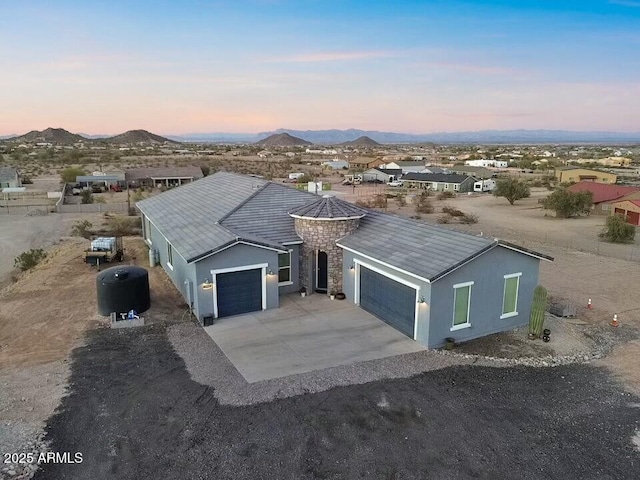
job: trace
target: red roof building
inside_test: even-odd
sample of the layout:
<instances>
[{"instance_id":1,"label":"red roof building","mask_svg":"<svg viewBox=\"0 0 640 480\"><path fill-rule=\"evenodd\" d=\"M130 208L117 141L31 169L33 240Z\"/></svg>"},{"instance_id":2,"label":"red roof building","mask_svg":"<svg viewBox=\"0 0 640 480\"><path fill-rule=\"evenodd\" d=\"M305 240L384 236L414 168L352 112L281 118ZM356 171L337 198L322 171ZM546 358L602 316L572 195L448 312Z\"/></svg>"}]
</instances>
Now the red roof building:
<instances>
[{"instance_id":1,"label":"red roof building","mask_svg":"<svg viewBox=\"0 0 640 480\"><path fill-rule=\"evenodd\" d=\"M611 209L611 202L623 199L635 200L636 199L640 200L640 187L618 185L616 184L607 184L588 181L582 181L568 187L567 190L573 192L582 192L587 191L592 193L594 206L593 213L601 213L608 214Z\"/></svg>"}]
</instances>

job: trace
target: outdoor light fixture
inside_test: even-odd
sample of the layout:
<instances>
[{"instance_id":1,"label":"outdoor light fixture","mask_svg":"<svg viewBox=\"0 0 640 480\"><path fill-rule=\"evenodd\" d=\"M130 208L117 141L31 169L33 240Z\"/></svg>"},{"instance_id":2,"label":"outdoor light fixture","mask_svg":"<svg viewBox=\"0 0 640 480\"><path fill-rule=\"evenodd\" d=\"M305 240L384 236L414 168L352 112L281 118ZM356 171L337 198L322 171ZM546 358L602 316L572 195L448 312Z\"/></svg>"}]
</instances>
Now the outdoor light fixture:
<instances>
[{"instance_id":1,"label":"outdoor light fixture","mask_svg":"<svg viewBox=\"0 0 640 480\"><path fill-rule=\"evenodd\" d=\"M351 269L349 270L353 270L355 269L355 265L352 263L349 268Z\"/></svg>"},{"instance_id":2,"label":"outdoor light fixture","mask_svg":"<svg viewBox=\"0 0 640 480\"><path fill-rule=\"evenodd\" d=\"M426 302L425 298L423 297L425 296L421 296L418 301L418 303L425 304Z\"/></svg>"},{"instance_id":3,"label":"outdoor light fixture","mask_svg":"<svg viewBox=\"0 0 640 480\"><path fill-rule=\"evenodd\" d=\"M209 281L209 277L205 278L202 284L203 291L204 290L209 290L213 289L213 283Z\"/></svg>"},{"instance_id":4,"label":"outdoor light fixture","mask_svg":"<svg viewBox=\"0 0 640 480\"><path fill-rule=\"evenodd\" d=\"M270 269L267 271L267 275L275 275L275 273Z\"/></svg>"}]
</instances>

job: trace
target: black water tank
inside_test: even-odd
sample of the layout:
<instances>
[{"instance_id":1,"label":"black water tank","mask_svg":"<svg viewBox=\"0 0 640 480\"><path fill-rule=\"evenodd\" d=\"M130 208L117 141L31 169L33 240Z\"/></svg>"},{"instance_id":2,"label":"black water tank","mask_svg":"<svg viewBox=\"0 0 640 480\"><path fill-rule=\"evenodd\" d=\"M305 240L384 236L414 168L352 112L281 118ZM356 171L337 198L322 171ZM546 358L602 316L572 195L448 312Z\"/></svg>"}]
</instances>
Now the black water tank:
<instances>
[{"instance_id":1,"label":"black water tank","mask_svg":"<svg viewBox=\"0 0 640 480\"><path fill-rule=\"evenodd\" d=\"M148 272L143 268L135 266L118 266L106 269L99 273L96 278L98 307L99 314L107 316L113 312L124 313L134 310L139 314L150 308L150 298Z\"/></svg>"}]
</instances>

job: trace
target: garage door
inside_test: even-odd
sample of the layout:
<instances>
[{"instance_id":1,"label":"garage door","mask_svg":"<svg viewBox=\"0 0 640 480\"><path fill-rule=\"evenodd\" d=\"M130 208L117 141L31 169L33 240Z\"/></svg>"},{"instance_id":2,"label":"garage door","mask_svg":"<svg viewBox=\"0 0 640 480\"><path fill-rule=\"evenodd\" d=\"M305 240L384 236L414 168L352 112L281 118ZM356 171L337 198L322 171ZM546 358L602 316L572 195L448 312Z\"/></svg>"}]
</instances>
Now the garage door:
<instances>
[{"instance_id":1,"label":"garage door","mask_svg":"<svg viewBox=\"0 0 640 480\"><path fill-rule=\"evenodd\" d=\"M218 317L222 317L257 311L262 309L262 286L261 269L255 269L218 274L216 276L216 287L215 291L217 296Z\"/></svg>"},{"instance_id":2,"label":"garage door","mask_svg":"<svg viewBox=\"0 0 640 480\"><path fill-rule=\"evenodd\" d=\"M633 225L639 225L640 223L640 214L637 212L627 211L627 222Z\"/></svg>"},{"instance_id":3,"label":"garage door","mask_svg":"<svg viewBox=\"0 0 640 480\"><path fill-rule=\"evenodd\" d=\"M360 267L360 307L392 326L409 337L414 338L414 331L416 300L416 290L412 288L364 267Z\"/></svg>"}]
</instances>

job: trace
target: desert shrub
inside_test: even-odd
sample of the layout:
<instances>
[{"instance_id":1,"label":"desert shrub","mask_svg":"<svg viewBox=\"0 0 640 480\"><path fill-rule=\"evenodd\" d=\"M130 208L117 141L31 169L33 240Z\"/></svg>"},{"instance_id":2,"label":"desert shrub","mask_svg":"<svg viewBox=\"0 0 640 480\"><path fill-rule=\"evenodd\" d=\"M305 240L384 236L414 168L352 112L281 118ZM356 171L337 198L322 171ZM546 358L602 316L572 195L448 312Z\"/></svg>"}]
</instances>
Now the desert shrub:
<instances>
[{"instance_id":1,"label":"desert shrub","mask_svg":"<svg viewBox=\"0 0 640 480\"><path fill-rule=\"evenodd\" d=\"M85 238L90 238L92 234L91 229L93 225L87 220L79 220L72 226L71 231L72 236L77 236Z\"/></svg>"},{"instance_id":2,"label":"desert shrub","mask_svg":"<svg viewBox=\"0 0 640 480\"><path fill-rule=\"evenodd\" d=\"M607 218L606 226L599 235L602 238L607 241L614 243L632 243L635 238L635 233L636 229L633 225L626 223L625 218L620 215L612 215Z\"/></svg>"},{"instance_id":3,"label":"desert shrub","mask_svg":"<svg viewBox=\"0 0 640 480\"><path fill-rule=\"evenodd\" d=\"M557 217L562 218L568 218L577 215L590 213L593 198L592 193L587 191L583 192L571 192L564 188L559 188L544 199L542 203L544 209L555 211Z\"/></svg>"},{"instance_id":4,"label":"desert shrub","mask_svg":"<svg viewBox=\"0 0 640 480\"><path fill-rule=\"evenodd\" d=\"M142 187L138 189L136 189L132 197L132 199L135 203L144 199L144 195Z\"/></svg>"},{"instance_id":5,"label":"desert shrub","mask_svg":"<svg viewBox=\"0 0 640 480\"><path fill-rule=\"evenodd\" d=\"M406 206L407 202L406 200L406 196L403 194L399 194L396 196L396 200L399 206L402 207Z\"/></svg>"},{"instance_id":6,"label":"desert shrub","mask_svg":"<svg viewBox=\"0 0 640 480\"><path fill-rule=\"evenodd\" d=\"M443 200L453 198L456 196L454 192L448 191L442 191L437 195L437 199L439 200Z\"/></svg>"},{"instance_id":7,"label":"desert shrub","mask_svg":"<svg viewBox=\"0 0 640 480\"><path fill-rule=\"evenodd\" d=\"M429 198L429 194L425 191L417 197L416 201L416 205L415 209L416 213L424 213L426 214L433 213L434 208Z\"/></svg>"},{"instance_id":8,"label":"desert shrub","mask_svg":"<svg viewBox=\"0 0 640 480\"><path fill-rule=\"evenodd\" d=\"M464 215L464 213L458 209L455 208L450 206L443 206L442 208L442 212L448 214L453 217L460 217Z\"/></svg>"},{"instance_id":9,"label":"desert shrub","mask_svg":"<svg viewBox=\"0 0 640 480\"><path fill-rule=\"evenodd\" d=\"M461 223L466 224L474 224L478 222L478 218L477 215L471 214L463 214L462 216L458 217L458 219Z\"/></svg>"},{"instance_id":10,"label":"desert shrub","mask_svg":"<svg viewBox=\"0 0 640 480\"><path fill-rule=\"evenodd\" d=\"M25 271L30 269L34 267L43 260L47 256L43 249L33 249L22 253L14 259L14 266L20 270Z\"/></svg>"},{"instance_id":11,"label":"desert shrub","mask_svg":"<svg viewBox=\"0 0 640 480\"><path fill-rule=\"evenodd\" d=\"M94 197L94 203L104 204L107 203L105 198L103 197Z\"/></svg>"},{"instance_id":12,"label":"desert shrub","mask_svg":"<svg viewBox=\"0 0 640 480\"><path fill-rule=\"evenodd\" d=\"M81 168L70 167L63 170L60 175L63 182L70 183L76 183L76 176L81 176L87 173Z\"/></svg>"},{"instance_id":13,"label":"desert shrub","mask_svg":"<svg viewBox=\"0 0 640 480\"><path fill-rule=\"evenodd\" d=\"M376 194L378 195L374 195L370 203L372 207L377 208L385 208L386 210L387 204L387 198L385 195L381 194Z\"/></svg>"},{"instance_id":14,"label":"desert shrub","mask_svg":"<svg viewBox=\"0 0 640 480\"><path fill-rule=\"evenodd\" d=\"M364 200L359 199L354 203L358 206L368 208L369 206L369 202Z\"/></svg>"},{"instance_id":15,"label":"desert shrub","mask_svg":"<svg viewBox=\"0 0 640 480\"><path fill-rule=\"evenodd\" d=\"M141 221L140 217L119 216L110 216L107 221L108 229L116 235L136 235L140 232L141 226Z\"/></svg>"},{"instance_id":16,"label":"desert shrub","mask_svg":"<svg viewBox=\"0 0 640 480\"><path fill-rule=\"evenodd\" d=\"M84 204L92 204L94 201L93 195L91 191L89 190L83 190L81 194L81 203Z\"/></svg>"},{"instance_id":17,"label":"desert shrub","mask_svg":"<svg viewBox=\"0 0 640 480\"><path fill-rule=\"evenodd\" d=\"M451 219L452 218L448 215L441 215L437 217L436 222L442 224L446 224L450 223Z\"/></svg>"},{"instance_id":18,"label":"desert shrub","mask_svg":"<svg viewBox=\"0 0 640 480\"><path fill-rule=\"evenodd\" d=\"M503 197L507 199L512 206L517 200L530 197L530 192L529 187L525 181L522 181L515 178L504 178L497 181L492 194L497 197Z\"/></svg>"}]
</instances>

